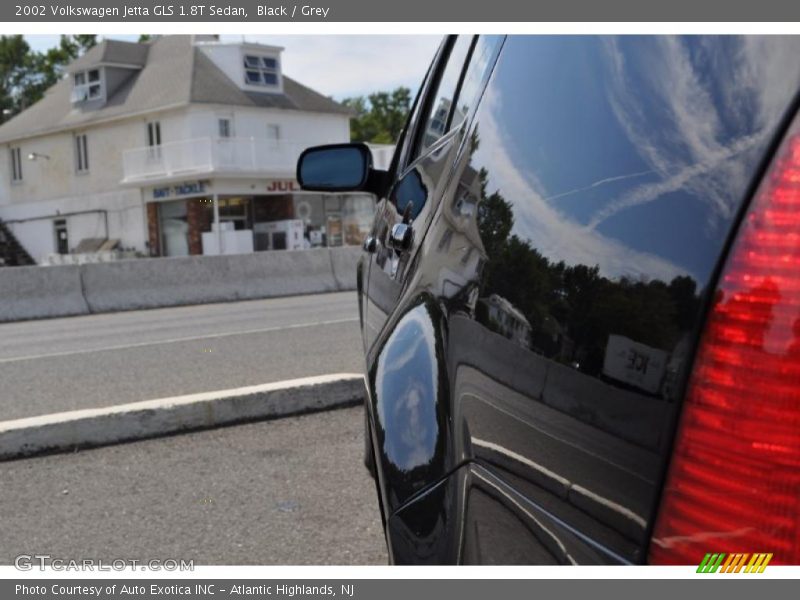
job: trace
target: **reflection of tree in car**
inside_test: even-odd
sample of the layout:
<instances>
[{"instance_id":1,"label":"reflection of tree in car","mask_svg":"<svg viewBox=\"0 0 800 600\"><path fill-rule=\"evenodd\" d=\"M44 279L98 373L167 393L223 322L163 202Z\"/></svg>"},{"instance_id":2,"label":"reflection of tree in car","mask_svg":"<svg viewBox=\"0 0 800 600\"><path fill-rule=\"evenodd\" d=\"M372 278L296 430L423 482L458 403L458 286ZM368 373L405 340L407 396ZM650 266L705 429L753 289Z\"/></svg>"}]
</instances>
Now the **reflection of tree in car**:
<instances>
[{"instance_id":1,"label":"reflection of tree in car","mask_svg":"<svg viewBox=\"0 0 800 600\"><path fill-rule=\"evenodd\" d=\"M487 253L491 256L497 252L507 241L514 223L513 213L511 207L497 191L487 195L486 190L488 172L482 168L478 173L481 193L478 211L478 222L482 240Z\"/></svg>"},{"instance_id":2,"label":"reflection of tree in car","mask_svg":"<svg viewBox=\"0 0 800 600\"><path fill-rule=\"evenodd\" d=\"M691 330L699 301L696 283L690 276L678 276L668 283L660 280L638 280L624 276L614 280L601 275L598 265L554 263L534 247L535 240L523 240L514 233L514 204L505 199L500 190L488 191L489 174L485 168L478 172L480 196L477 212L478 229L488 257L480 282L480 297L485 298L495 294L519 311L530 326L530 346L532 350L565 363L579 363L581 370L594 375L601 374L609 334L621 335L651 347L671 352L686 333ZM478 311L475 318L497 332L498 326L486 320L486 311ZM473 153L480 143L476 136L470 142Z\"/></svg>"}]
</instances>

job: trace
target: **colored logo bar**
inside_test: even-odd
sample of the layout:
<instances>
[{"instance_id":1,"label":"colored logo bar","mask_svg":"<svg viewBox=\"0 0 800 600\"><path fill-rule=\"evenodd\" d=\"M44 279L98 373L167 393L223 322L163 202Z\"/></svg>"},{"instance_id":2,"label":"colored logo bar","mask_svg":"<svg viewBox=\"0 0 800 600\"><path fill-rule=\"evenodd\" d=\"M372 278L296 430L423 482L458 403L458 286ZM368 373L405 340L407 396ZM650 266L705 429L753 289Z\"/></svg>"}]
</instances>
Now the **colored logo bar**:
<instances>
[{"instance_id":1,"label":"colored logo bar","mask_svg":"<svg viewBox=\"0 0 800 600\"><path fill-rule=\"evenodd\" d=\"M707 553L697 568L697 573L714 573L718 572L723 573L763 573L773 556L773 553L734 553L730 554L720 553Z\"/></svg>"}]
</instances>

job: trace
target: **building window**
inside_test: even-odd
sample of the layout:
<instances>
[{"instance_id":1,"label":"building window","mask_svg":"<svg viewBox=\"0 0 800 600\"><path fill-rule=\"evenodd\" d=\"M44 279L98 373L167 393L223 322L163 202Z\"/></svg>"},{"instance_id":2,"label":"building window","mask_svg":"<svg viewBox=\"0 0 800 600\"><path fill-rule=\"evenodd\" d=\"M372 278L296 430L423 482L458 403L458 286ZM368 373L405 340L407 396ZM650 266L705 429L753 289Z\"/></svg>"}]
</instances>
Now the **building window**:
<instances>
[{"instance_id":1,"label":"building window","mask_svg":"<svg viewBox=\"0 0 800 600\"><path fill-rule=\"evenodd\" d=\"M276 124L267 124L267 139L271 140L276 141L280 140L280 126Z\"/></svg>"},{"instance_id":2,"label":"building window","mask_svg":"<svg viewBox=\"0 0 800 600\"><path fill-rule=\"evenodd\" d=\"M84 173L88 172L89 168L88 143L86 134L75 135L76 171L79 173Z\"/></svg>"},{"instance_id":3,"label":"building window","mask_svg":"<svg viewBox=\"0 0 800 600\"><path fill-rule=\"evenodd\" d=\"M146 129L147 145L149 149L148 154L148 159L153 160L161 159L161 135L160 122L156 121L146 123Z\"/></svg>"},{"instance_id":4,"label":"building window","mask_svg":"<svg viewBox=\"0 0 800 600\"><path fill-rule=\"evenodd\" d=\"M59 254L69 254L69 247L67 225L66 219L57 219L53 221L54 228L56 252Z\"/></svg>"},{"instance_id":5,"label":"building window","mask_svg":"<svg viewBox=\"0 0 800 600\"><path fill-rule=\"evenodd\" d=\"M228 138L232 137L232 131L231 120L228 118L218 118L218 134L220 138Z\"/></svg>"},{"instance_id":6,"label":"building window","mask_svg":"<svg viewBox=\"0 0 800 600\"><path fill-rule=\"evenodd\" d=\"M22 168L21 151L21 147L11 147L10 150L11 157L12 177L12 182L18 182L22 181L23 177Z\"/></svg>"},{"instance_id":7,"label":"building window","mask_svg":"<svg viewBox=\"0 0 800 600\"><path fill-rule=\"evenodd\" d=\"M155 121L147 123L147 142L148 146L152 147L161 146L161 139L160 122Z\"/></svg>"},{"instance_id":8,"label":"building window","mask_svg":"<svg viewBox=\"0 0 800 600\"><path fill-rule=\"evenodd\" d=\"M76 103L101 98L103 89L102 84L101 72L100 69L92 69L75 73L73 77L73 84L72 101Z\"/></svg>"},{"instance_id":9,"label":"building window","mask_svg":"<svg viewBox=\"0 0 800 600\"><path fill-rule=\"evenodd\" d=\"M244 59L245 75L245 83L249 85L264 86L278 86L278 62L277 58L254 55L245 55Z\"/></svg>"}]
</instances>

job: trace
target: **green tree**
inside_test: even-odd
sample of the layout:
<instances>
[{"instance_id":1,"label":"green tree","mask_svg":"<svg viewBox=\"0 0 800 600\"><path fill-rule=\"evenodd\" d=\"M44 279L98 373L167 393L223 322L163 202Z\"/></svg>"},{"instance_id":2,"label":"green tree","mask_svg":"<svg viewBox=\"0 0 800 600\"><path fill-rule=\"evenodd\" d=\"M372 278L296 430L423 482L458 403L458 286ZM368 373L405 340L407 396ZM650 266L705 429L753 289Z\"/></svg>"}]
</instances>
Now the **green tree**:
<instances>
[{"instance_id":1,"label":"green tree","mask_svg":"<svg viewBox=\"0 0 800 600\"><path fill-rule=\"evenodd\" d=\"M391 144L396 142L404 126L410 107L411 98L409 89L405 87L399 87L390 92L378 92L370 94L366 97L360 96L345 99L342 103L353 110L355 115L351 123L351 140L356 141Z\"/></svg>"},{"instance_id":2,"label":"green tree","mask_svg":"<svg viewBox=\"0 0 800 600\"><path fill-rule=\"evenodd\" d=\"M65 66L96 44L96 35L62 35L59 41L59 45L44 52L34 52L21 35L0 36L0 108L2 108L2 121L6 120L42 98L45 91L63 77Z\"/></svg>"},{"instance_id":3,"label":"green tree","mask_svg":"<svg viewBox=\"0 0 800 600\"><path fill-rule=\"evenodd\" d=\"M55 84L64 74L65 66L96 45L96 35L76 35L70 36L62 35L58 46L50 49L43 53L34 55L33 64L38 67L39 85L33 94L37 96L34 101L39 99L45 90Z\"/></svg>"},{"instance_id":4,"label":"green tree","mask_svg":"<svg viewBox=\"0 0 800 600\"><path fill-rule=\"evenodd\" d=\"M480 202L478 206L477 219L479 229L486 253L490 256L495 256L506 243L514 224L513 210L511 206L498 191L488 194L487 189L488 171L483 167L478 173L481 190Z\"/></svg>"},{"instance_id":5,"label":"green tree","mask_svg":"<svg viewBox=\"0 0 800 600\"><path fill-rule=\"evenodd\" d=\"M21 35L13 35L9 36L3 35L0 39L0 117L3 122L11 115L18 111L19 103L19 91L25 87L25 82L30 72L30 58L31 54L30 47Z\"/></svg>"}]
</instances>

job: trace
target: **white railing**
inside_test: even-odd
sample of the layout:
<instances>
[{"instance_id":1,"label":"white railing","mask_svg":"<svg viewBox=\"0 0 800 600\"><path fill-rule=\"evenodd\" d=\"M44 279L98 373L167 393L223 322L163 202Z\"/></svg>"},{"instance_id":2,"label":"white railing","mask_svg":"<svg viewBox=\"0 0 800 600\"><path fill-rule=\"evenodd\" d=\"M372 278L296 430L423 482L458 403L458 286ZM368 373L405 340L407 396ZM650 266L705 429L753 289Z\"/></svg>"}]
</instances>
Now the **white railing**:
<instances>
[{"instance_id":1,"label":"white railing","mask_svg":"<svg viewBox=\"0 0 800 600\"><path fill-rule=\"evenodd\" d=\"M210 173L257 173L274 172L293 173L300 154L304 149L319 142L292 142L277 140L246 138L201 138L165 143L159 146L134 148L123 152L123 183L128 183Z\"/></svg>"}]
</instances>

